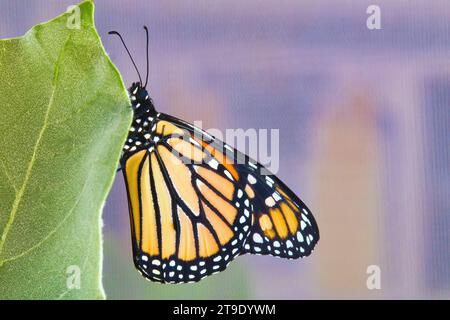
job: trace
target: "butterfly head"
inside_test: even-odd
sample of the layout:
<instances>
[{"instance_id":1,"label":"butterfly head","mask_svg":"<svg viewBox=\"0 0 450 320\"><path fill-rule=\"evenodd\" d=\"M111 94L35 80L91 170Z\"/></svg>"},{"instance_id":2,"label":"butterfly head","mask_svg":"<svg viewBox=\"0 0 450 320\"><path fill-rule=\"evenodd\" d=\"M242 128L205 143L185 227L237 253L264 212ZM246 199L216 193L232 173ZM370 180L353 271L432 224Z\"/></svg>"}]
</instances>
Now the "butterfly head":
<instances>
[{"instance_id":1,"label":"butterfly head","mask_svg":"<svg viewBox=\"0 0 450 320\"><path fill-rule=\"evenodd\" d=\"M156 114L155 108L147 90L140 82L136 82L128 89L131 102L133 111L134 111L135 117L145 114L152 115Z\"/></svg>"}]
</instances>

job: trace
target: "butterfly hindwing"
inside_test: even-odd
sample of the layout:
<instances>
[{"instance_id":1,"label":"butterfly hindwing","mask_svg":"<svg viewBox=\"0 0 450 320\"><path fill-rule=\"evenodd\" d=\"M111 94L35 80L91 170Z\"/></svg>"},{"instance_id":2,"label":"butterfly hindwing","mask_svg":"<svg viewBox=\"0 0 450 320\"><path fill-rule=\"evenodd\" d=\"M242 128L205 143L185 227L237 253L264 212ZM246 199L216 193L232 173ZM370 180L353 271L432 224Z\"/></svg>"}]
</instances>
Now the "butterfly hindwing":
<instances>
[{"instance_id":1,"label":"butterfly hindwing","mask_svg":"<svg viewBox=\"0 0 450 320\"><path fill-rule=\"evenodd\" d=\"M310 211L300 199L274 175L263 175L269 171L259 164L253 162L252 165L240 167L242 176L247 176L248 184L246 188L252 198L253 210L253 223L251 231L244 247L244 253L279 256L278 257L293 259L309 255L312 251L319 238L319 231L315 220Z\"/></svg>"}]
</instances>

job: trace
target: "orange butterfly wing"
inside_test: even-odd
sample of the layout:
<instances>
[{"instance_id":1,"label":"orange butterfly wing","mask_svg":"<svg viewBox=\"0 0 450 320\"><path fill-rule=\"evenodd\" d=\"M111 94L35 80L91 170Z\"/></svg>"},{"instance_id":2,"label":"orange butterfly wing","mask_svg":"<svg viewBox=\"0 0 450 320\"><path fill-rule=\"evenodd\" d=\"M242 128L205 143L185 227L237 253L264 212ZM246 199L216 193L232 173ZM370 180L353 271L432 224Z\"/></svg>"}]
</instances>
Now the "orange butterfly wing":
<instances>
[{"instance_id":1,"label":"orange butterfly wing","mask_svg":"<svg viewBox=\"0 0 450 320\"><path fill-rule=\"evenodd\" d=\"M154 281L173 283L198 281L209 275L222 271L239 253L266 254L292 259L309 255L319 239L319 231L315 220L308 208L296 195L275 176L261 174L264 167L201 130L183 121L164 114L158 114L148 125L149 136L144 139L139 134L136 141L128 140L134 147L124 146L128 151L122 159L122 166L126 182L130 212L135 265L144 276Z\"/></svg>"},{"instance_id":2,"label":"orange butterfly wing","mask_svg":"<svg viewBox=\"0 0 450 320\"><path fill-rule=\"evenodd\" d=\"M309 255L312 251L319 239L319 232L317 224L313 216L310 211L306 206L297 196L274 175L261 175L261 171L266 172L268 171L259 164L243 167L241 174L247 176L248 184L246 188L249 197L251 198L253 207L253 223L250 235L244 247L244 253L279 256L284 258L293 259Z\"/></svg>"},{"instance_id":3,"label":"orange butterfly wing","mask_svg":"<svg viewBox=\"0 0 450 320\"><path fill-rule=\"evenodd\" d=\"M173 283L198 281L208 275L222 271L237 255L241 254L251 226L251 211L248 197L241 187L240 177L234 166L230 165L227 156L217 150L207 142L195 136L192 132L168 120L156 119L152 127L151 138L155 143L149 148L144 146L123 158L122 165L126 182L133 237L134 262L144 276L154 281Z\"/></svg>"}]
</instances>

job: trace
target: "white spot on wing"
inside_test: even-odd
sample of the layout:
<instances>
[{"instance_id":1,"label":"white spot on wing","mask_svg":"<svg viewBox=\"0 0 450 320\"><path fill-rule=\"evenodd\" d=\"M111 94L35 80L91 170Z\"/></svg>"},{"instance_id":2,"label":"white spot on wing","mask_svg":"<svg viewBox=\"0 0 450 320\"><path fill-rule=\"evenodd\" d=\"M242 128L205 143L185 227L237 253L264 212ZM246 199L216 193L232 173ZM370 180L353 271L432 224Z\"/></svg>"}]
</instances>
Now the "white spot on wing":
<instances>
[{"instance_id":1,"label":"white spot on wing","mask_svg":"<svg viewBox=\"0 0 450 320\"><path fill-rule=\"evenodd\" d=\"M232 176L228 170L224 170L225 175L231 180L233 181L234 180Z\"/></svg>"},{"instance_id":2,"label":"white spot on wing","mask_svg":"<svg viewBox=\"0 0 450 320\"><path fill-rule=\"evenodd\" d=\"M263 239L260 234L256 233L253 236L253 241L257 243L263 243Z\"/></svg>"},{"instance_id":3,"label":"white spot on wing","mask_svg":"<svg viewBox=\"0 0 450 320\"><path fill-rule=\"evenodd\" d=\"M266 206L271 207L273 207L275 205L275 201L273 197L271 196L270 196L266 198L265 201Z\"/></svg>"},{"instance_id":4,"label":"white spot on wing","mask_svg":"<svg viewBox=\"0 0 450 320\"><path fill-rule=\"evenodd\" d=\"M305 214L303 217L302 215L302 219L306 221L310 226L311 224L310 220L306 217L306 216Z\"/></svg>"},{"instance_id":5,"label":"white spot on wing","mask_svg":"<svg viewBox=\"0 0 450 320\"><path fill-rule=\"evenodd\" d=\"M282 199L278 192L274 192L272 195L275 200L276 201L280 201Z\"/></svg>"},{"instance_id":6,"label":"white spot on wing","mask_svg":"<svg viewBox=\"0 0 450 320\"><path fill-rule=\"evenodd\" d=\"M200 147L200 145L197 141L192 138L189 138L190 143L194 144L195 146Z\"/></svg>"},{"instance_id":7,"label":"white spot on wing","mask_svg":"<svg viewBox=\"0 0 450 320\"><path fill-rule=\"evenodd\" d=\"M219 163L214 159L210 159L210 161L208 163L209 166L214 169L217 170L218 168Z\"/></svg>"},{"instance_id":8,"label":"white spot on wing","mask_svg":"<svg viewBox=\"0 0 450 320\"><path fill-rule=\"evenodd\" d=\"M304 230L306 227L307 226L305 222L303 220L300 222L301 230Z\"/></svg>"},{"instance_id":9,"label":"white spot on wing","mask_svg":"<svg viewBox=\"0 0 450 320\"><path fill-rule=\"evenodd\" d=\"M249 166L255 169L257 169L257 168L256 164L250 161L248 163Z\"/></svg>"},{"instance_id":10,"label":"white spot on wing","mask_svg":"<svg viewBox=\"0 0 450 320\"><path fill-rule=\"evenodd\" d=\"M155 259L155 260L152 261L152 264L156 266L160 266L161 265L161 261Z\"/></svg>"}]
</instances>

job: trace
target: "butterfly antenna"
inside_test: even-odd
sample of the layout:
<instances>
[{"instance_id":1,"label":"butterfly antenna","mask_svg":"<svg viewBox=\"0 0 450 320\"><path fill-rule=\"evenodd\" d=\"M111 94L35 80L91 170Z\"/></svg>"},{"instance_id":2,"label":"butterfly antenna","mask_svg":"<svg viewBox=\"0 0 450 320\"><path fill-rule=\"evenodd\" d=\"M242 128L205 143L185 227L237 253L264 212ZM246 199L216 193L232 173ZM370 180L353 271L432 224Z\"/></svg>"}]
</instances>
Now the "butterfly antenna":
<instances>
[{"instance_id":1,"label":"butterfly antenna","mask_svg":"<svg viewBox=\"0 0 450 320\"><path fill-rule=\"evenodd\" d=\"M136 70L141 84L142 84L142 81L141 76L133 58L122 37L117 31L111 31L107 33L109 34L113 34L117 35L120 39L128 54Z\"/></svg>"},{"instance_id":2,"label":"butterfly antenna","mask_svg":"<svg viewBox=\"0 0 450 320\"><path fill-rule=\"evenodd\" d=\"M146 34L146 60L147 66L146 75L146 79L145 83L144 88L146 88L148 82L149 70L149 35L147 26L144 26L144 27Z\"/></svg>"}]
</instances>

